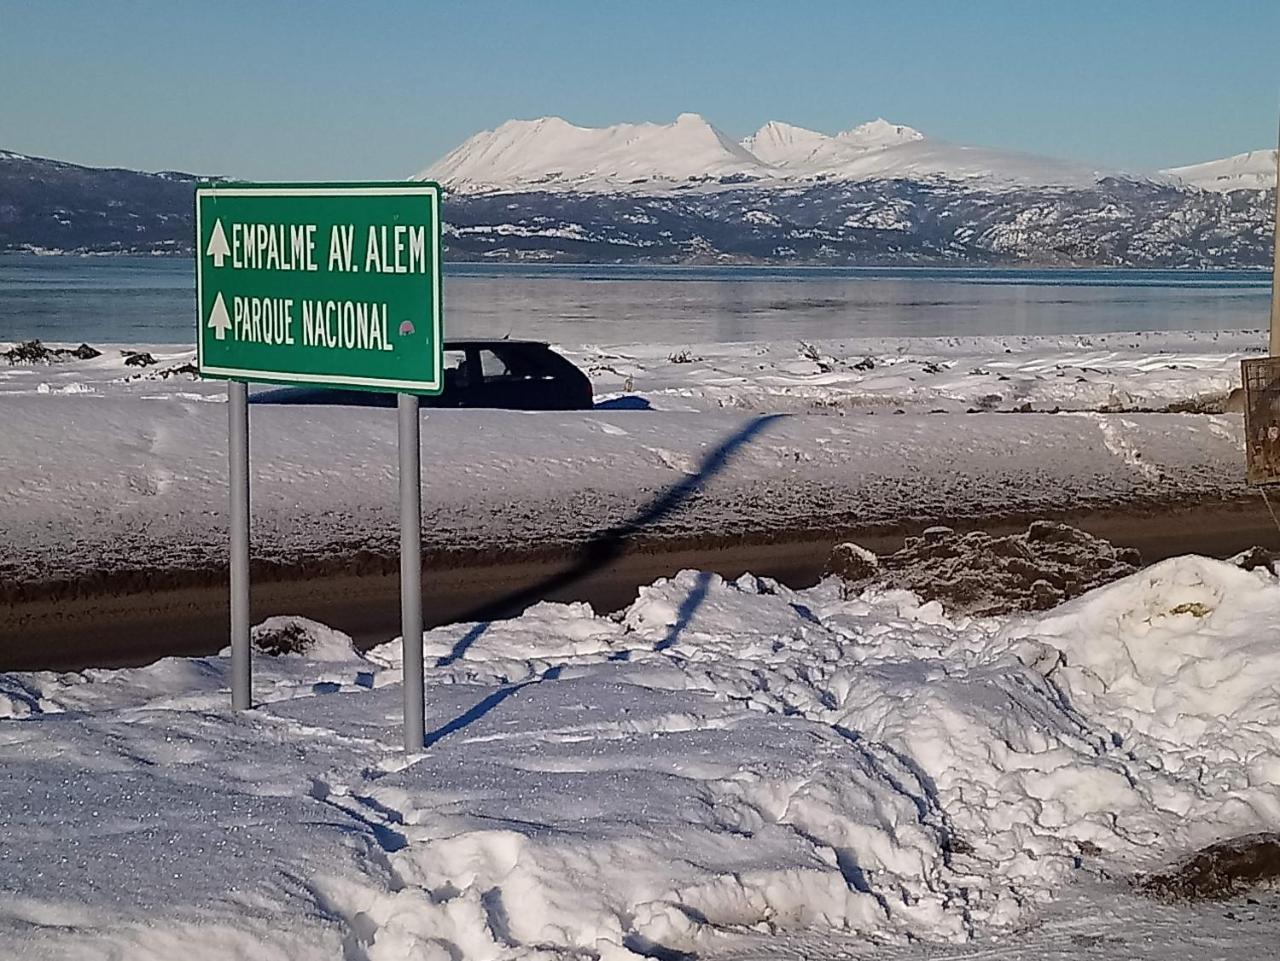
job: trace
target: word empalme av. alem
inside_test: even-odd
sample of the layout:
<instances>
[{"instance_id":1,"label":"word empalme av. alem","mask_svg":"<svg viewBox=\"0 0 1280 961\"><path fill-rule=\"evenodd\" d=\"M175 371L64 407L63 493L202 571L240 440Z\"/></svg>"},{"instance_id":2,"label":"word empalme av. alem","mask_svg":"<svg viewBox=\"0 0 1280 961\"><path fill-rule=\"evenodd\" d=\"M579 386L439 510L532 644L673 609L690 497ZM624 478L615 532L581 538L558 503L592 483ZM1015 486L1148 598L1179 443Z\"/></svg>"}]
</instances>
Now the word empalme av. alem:
<instances>
[{"instance_id":1,"label":"word empalme av. alem","mask_svg":"<svg viewBox=\"0 0 1280 961\"><path fill-rule=\"evenodd\" d=\"M220 267L225 263L232 269L315 272L321 269L316 257L317 224L231 223L229 241L219 217L208 251ZM342 273L409 274L427 272L427 227L414 225L371 225L367 228L363 267L355 258L355 225L333 224L329 230L327 271Z\"/></svg>"}]
</instances>

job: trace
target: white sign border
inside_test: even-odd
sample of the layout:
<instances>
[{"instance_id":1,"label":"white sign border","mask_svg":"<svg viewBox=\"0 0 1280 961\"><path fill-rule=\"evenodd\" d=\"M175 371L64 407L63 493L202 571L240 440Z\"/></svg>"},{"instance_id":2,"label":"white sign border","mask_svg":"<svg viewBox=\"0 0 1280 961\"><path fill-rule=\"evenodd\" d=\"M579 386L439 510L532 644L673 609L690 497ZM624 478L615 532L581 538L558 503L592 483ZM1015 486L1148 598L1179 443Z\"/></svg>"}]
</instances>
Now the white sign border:
<instances>
[{"instance_id":1,"label":"white sign border","mask_svg":"<svg viewBox=\"0 0 1280 961\"><path fill-rule=\"evenodd\" d=\"M287 384L302 383L358 387L373 391L382 390L437 395L442 391L443 367L442 290L442 266L440 262L440 236L443 225L440 216L440 186L434 183L417 183L372 185L356 183L349 186L335 185L260 186L256 187L221 185L197 187L195 196L196 220L197 369L201 376ZM206 366L203 357L204 326L203 305L203 259L202 198L224 196L430 196L437 229L432 234L434 285L432 304L434 342L439 361L436 365L436 377L433 381L377 379L340 375L304 374Z\"/></svg>"}]
</instances>

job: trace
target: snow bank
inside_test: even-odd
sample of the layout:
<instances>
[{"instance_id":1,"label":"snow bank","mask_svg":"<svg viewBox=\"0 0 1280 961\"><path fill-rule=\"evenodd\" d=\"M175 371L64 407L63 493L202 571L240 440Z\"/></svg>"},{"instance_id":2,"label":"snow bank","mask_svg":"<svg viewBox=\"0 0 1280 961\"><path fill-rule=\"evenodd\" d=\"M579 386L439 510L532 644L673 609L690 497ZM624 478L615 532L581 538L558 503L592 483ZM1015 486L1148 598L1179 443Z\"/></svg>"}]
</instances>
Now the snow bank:
<instances>
[{"instance_id":1,"label":"snow bank","mask_svg":"<svg viewBox=\"0 0 1280 961\"><path fill-rule=\"evenodd\" d=\"M1201 796L1210 789L1235 794L1242 804L1262 804L1260 813L1271 819L1280 815L1272 800L1255 797L1253 791L1267 792L1280 783L1280 647L1273 626L1280 621L1280 596L1274 576L1261 569L1247 571L1226 563L1190 556L1170 559L1065 605L1040 621L1014 628L1009 634L1043 641L1058 652L1058 661L1047 665L1047 673L1068 692L1074 706L1108 728L1112 739L1142 763L1187 781L1186 790L1161 798L1161 804L1181 813L1208 816L1197 810Z\"/></svg>"},{"instance_id":2,"label":"snow bank","mask_svg":"<svg viewBox=\"0 0 1280 961\"><path fill-rule=\"evenodd\" d=\"M1073 882L1162 863L1219 838L1260 830L1279 817L1280 654L1268 640L1280 625L1280 585L1273 576L1191 556L1162 563L1035 617L965 618L897 589L844 598L835 580L799 593L749 574L733 582L693 570L649 586L617 617L600 617L584 605L541 604L513 621L450 626L427 632L428 730L426 751L408 759L397 751L401 664L398 641L347 659L259 658L256 679L259 709L239 717L227 711L226 659L166 660L139 670L0 676L7 720L0 724L0 832L18 842L16 868L0 878L0 946L27 957L163 957L210 931L194 958L332 956L366 959L713 955L742 940L808 931L876 939L960 941L1015 927Z\"/></svg>"}]
</instances>

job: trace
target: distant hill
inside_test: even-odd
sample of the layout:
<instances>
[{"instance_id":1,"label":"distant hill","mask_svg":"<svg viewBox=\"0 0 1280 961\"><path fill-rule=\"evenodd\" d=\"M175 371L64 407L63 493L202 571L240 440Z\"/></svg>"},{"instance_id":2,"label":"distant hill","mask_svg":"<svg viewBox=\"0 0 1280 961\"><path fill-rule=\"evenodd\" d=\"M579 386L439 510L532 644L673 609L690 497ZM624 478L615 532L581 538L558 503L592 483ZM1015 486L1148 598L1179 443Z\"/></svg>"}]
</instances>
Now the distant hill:
<instances>
[{"instance_id":1,"label":"distant hill","mask_svg":"<svg viewBox=\"0 0 1280 961\"><path fill-rule=\"evenodd\" d=\"M445 186L445 258L453 261L595 263L675 263L1181 267L1270 267L1275 156L1270 150L1147 174L1101 170L1073 162L936 140L909 126L876 119L833 136L775 121L738 142L693 113L671 122L583 128L557 118L510 122L475 135L417 175ZM191 254L194 175L94 168L0 151L0 250Z\"/></svg>"},{"instance_id":2,"label":"distant hill","mask_svg":"<svg viewBox=\"0 0 1280 961\"><path fill-rule=\"evenodd\" d=\"M153 253L190 254L192 249L194 175L174 172L148 173L122 169L89 167L0 150L0 250L48 250L86 252Z\"/></svg>"},{"instance_id":3,"label":"distant hill","mask_svg":"<svg viewBox=\"0 0 1280 961\"><path fill-rule=\"evenodd\" d=\"M1216 192L1149 182L1114 179L1087 188L1025 187L992 192L959 184L893 180L808 185L786 189L730 188L663 196L553 191L446 195L445 255L455 260L572 263L651 263L921 266L992 266L1192 268L1263 268L1271 266L1273 200L1263 191Z\"/></svg>"},{"instance_id":4,"label":"distant hill","mask_svg":"<svg viewBox=\"0 0 1280 961\"><path fill-rule=\"evenodd\" d=\"M472 136L417 176L442 183L447 192L447 253L467 260L557 262L1192 267L1267 267L1271 260L1274 167L1265 168L1270 152L1189 168L1139 173L1102 169L1058 159L936 140L911 127L877 118L833 136L773 120L738 142L696 114L683 114L670 124L625 123L599 128L580 127L556 117L511 121Z\"/></svg>"}]
</instances>

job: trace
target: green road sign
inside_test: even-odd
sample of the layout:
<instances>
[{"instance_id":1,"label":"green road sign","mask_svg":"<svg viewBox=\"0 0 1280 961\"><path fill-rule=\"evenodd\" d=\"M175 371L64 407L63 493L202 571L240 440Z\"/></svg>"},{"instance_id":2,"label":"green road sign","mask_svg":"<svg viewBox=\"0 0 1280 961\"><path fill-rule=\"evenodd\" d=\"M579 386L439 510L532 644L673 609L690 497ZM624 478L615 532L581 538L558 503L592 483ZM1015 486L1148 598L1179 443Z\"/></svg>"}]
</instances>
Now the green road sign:
<instances>
[{"instance_id":1,"label":"green road sign","mask_svg":"<svg viewBox=\"0 0 1280 961\"><path fill-rule=\"evenodd\" d=\"M201 376L435 394L442 390L442 331L439 186L428 183L384 183L376 184L234 184L201 186L196 192L198 338L197 359Z\"/></svg>"}]
</instances>

